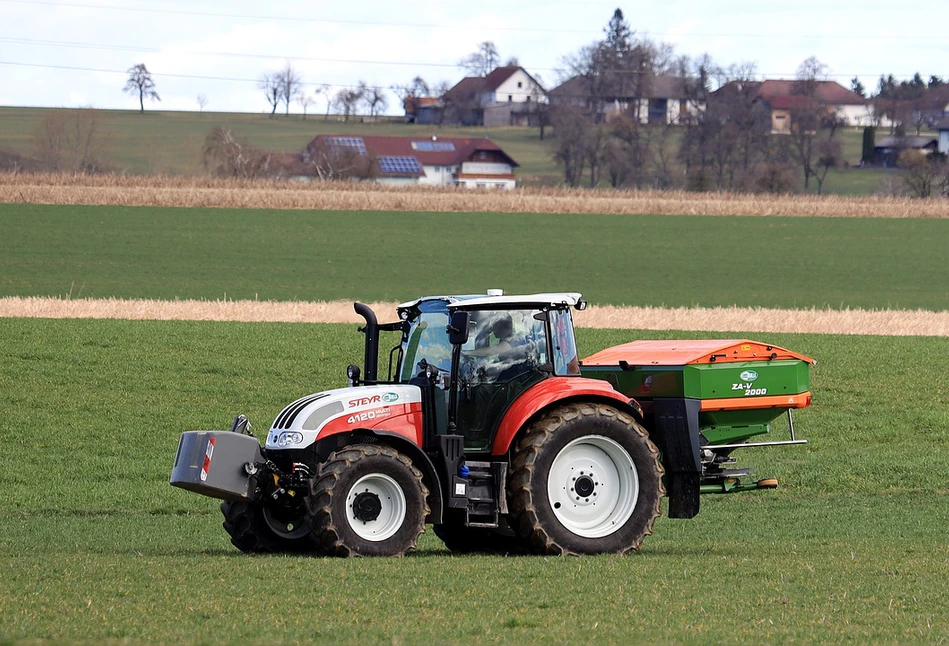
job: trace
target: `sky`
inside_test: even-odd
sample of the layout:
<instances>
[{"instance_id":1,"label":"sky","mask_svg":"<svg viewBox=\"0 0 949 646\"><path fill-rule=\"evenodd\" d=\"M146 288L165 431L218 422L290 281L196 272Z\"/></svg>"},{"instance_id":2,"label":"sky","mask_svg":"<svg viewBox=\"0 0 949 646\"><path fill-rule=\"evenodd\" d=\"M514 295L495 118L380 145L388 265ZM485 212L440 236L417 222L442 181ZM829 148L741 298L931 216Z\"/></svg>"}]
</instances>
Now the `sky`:
<instances>
[{"instance_id":1,"label":"sky","mask_svg":"<svg viewBox=\"0 0 949 646\"><path fill-rule=\"evenodd\" d=\"M856 75L871 92L882 74L949 77L949 41L943 29L949 22L949 2L910 0L823 0L714 2L686 0L640 3L594 0L475 0L471 2L417 0L413 2L354 0L347 2L276 0L269 2L194 0L0 0L0 106L138 108L138 97L123 93L128 68L143 62L152 74L161 103L146 103L146 109L199 110L198 95L206 97L206 111L261 113L271 110L257 82L264 73L282 68L289 61L304 81L312 113L326 110L326 98L314 90L329 85L331 94L361 81L387 89L420 76L433 85L442 81L452 85L465 75L457 63L484 41L494 42L503 61L513 57L549 89L563 78L563 57L602 37L615 8L621 8L636 35L672 45L678 55L709 55L720 66L755 62L759 78L793 78L799 65L812 55L828 67L829 77L847 87ZM387 114L401 114L401 102L389 91ZM291 113L302 113L302 106L291 104Z\"/></svg>"}]
</instances>

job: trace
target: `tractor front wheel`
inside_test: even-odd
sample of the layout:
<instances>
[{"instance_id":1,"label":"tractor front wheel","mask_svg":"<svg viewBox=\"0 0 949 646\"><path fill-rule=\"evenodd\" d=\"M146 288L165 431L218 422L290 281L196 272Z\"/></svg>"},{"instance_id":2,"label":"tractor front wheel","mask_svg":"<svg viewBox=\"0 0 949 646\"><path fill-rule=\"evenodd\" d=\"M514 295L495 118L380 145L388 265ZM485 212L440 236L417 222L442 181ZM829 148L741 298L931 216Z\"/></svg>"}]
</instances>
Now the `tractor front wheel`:
<instances>
[{"instance_id":1,"label":"tractor front wheel","mask_svg":"<svg viewBox=\"0 0 949 646\"><path fill-rule=\"evenodd\" d=\"M297 510L270 509L255 503L242 501L236 502L221 502L221 510L224 516L223 526L231 538L231 543L243 552L254 553L298 552L318 552L318 546L313 540L306 519L306 511L302 506Z\"/></svg>"},{"instance_id":2,"label":"tractor front wheel","mask_svg":"<svg viewBox=\"0 0 949 646\"><path fill-rule=\"evenodd\" d=\"M561 554L622 553L639 548L645 536L651 534L654 523L661 511L660 500L663 491L658 450L648 438L646 432L630 415L607 405L591 403L575 403L556 409L535 422L519 442L514 457L509 489L509 501L515 528L537 554Z\"/></svg>"},{"instance_id":3,"label":"tractor front wheel","mask_svg":"<svg viewBox=\"0 0 949 646\"><path fill-rule=\"evenodd\" d=\"M307 502L314 538L328 554L340 556L401 556L417 546L418 538L423 532L429 509L427 502L428 491L423 482L421 473L406 456L389 447L377 445L352 445L335 452L321 465L311 485L311 493Z\"/></svg>"}]
</instances>

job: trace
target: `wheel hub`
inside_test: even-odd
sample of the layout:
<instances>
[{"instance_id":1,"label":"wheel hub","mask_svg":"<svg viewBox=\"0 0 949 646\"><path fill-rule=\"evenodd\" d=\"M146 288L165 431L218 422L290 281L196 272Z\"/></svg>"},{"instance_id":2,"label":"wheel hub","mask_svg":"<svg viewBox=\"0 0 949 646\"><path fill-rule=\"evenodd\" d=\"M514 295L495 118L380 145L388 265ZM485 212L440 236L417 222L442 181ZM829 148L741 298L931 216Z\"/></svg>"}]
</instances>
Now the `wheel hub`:
<instances>
[{"instance_id":1,"label":"wheel hub","mask_svg":"<svg viewBox=\"0 0 949 646\"><path fill-rule=\"evenodd\" d=\"M595 487L596 483L591 476L583 474L575 480L573 489L578 497L587 498L594 494Z\"/></svg>"},{"instance_id":2,"label":"wheel hub","mask_svg":"<svg viewBox=\"0 0 949 646\"><path fill-rule=\"evenodd\" d=\"M350 488L346 501L346 513L349 526L354 533L361 538L370 541L383 541L394 536L403 525L407 512L406 496L400 485L391 476L381 473L371 473L362 477Z\"/></svg>"},{"instance_id":3,"label":"wheel hub","mask_svg":"<svg viewBox=\"0 0 949 646\"><path fill-rule=\"evenodd\" d=\"M367 490L356 495L352 505L353 513L356 519L365 522L370 522L376 520L379 516L382 510L382 504L378 495Z\"/></svg>"}]
</instances>

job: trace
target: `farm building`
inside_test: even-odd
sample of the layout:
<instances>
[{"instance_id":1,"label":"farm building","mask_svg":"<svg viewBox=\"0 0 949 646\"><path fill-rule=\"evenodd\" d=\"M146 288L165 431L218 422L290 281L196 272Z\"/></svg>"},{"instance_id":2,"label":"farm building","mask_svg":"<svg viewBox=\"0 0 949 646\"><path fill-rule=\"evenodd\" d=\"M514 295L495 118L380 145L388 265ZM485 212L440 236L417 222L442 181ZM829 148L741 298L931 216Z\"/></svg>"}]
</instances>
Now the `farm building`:
<instances>
[{"instance_id":1,"label":"farm building","mask_svg":"<svg viewBox=\"0 0 949 646\"><path fill-rule=\"evenodd\" d=\"M429 125L435 125L440 124L443 118L444 110L444 104L441 98L437 97L405 97L403 100L403 105L405 112L405 119L406 123L411 123Z\"/></svg>"},{"instance_id":2,"label":"farm building","mask_svg":"<svg viewBox=\"0 0 949 646\"><path fill-rule=\"evenodd\" d=\"M582 76L574 76L549 92L551 104L572 105L587 113L598 112L600 118L607 120L623 112L630 112L636 115L641 123L664 124L680 124L688 116L697 114L705 109L704 92L690 90L687 80L679 77L663 75L647 76L640 86L623 93L610 92L595 98L590 79Z\"/></svg>"},{"instance_id":3,"label":"farm building","mask_svg":"<svg viewBox=\"0 0 949 646\"><path fill-rule=\"evenodd\" d=\"M771 113L772 133L783 134L791 132L792 113L812 105L817 105L824 109L833 111L844 125L853 126L863 126L874 125L874 119L869 102L859 95L832 81L824 81L814 82L812 90L807 91L803 81L774 79L757 82L745 82L733 81L712 93L712 98L734 91L736 85L741 85L741 93L767 108Z\"/></svg>"},{"instance_id":4,"label":"farm building","mask_svg":"<svg viewBox=\"0 0 949 646\"><path fill-rule=\"evenodd\" d=\"M505 66L497 68L484 77L466 77L446 92L443 98L446 120L467 125L503 126L516 125L534 125L537 103L546 101L546 90L527 72L519 66Z\"/></svg>"},{"instance_id":5,"label":"farm building","mask_svg":"<svg viewBox=\"0 0 949 646\"><path fill-rule=\"evenodd\" d=\"M465 186L471 188L490 188L511 189L515 187L516 179L513 169L519 165L498 146L487 138L472 138L372 136L322 135L315 138L302 153L302 160L309 174L326 179L355 178L393 185Z\"/></svg>"},{"instance_id":6,"label":"farm building","mask_svg":"<svg viewBox=\"0 0 949 646\"><path fill-rule=\"evenodd\" d=\"M938 133L938 152L945 154L949 154L949 118L945 118L935 122L933 126Z\"/></svg>"},{"instance_id":7,"label":"farm building","mask_svg":"<svg viewBox=\"0 0 949 646\"><path fill-rule=\"evenodd\" d=\"M884 136L879 139L874 146L873 163L889 167L894 167L898 165L899 158L902 153L910 150L914 150L929 155L938 151L938 138L930 136Z\"/></svg>"}]
</instances>

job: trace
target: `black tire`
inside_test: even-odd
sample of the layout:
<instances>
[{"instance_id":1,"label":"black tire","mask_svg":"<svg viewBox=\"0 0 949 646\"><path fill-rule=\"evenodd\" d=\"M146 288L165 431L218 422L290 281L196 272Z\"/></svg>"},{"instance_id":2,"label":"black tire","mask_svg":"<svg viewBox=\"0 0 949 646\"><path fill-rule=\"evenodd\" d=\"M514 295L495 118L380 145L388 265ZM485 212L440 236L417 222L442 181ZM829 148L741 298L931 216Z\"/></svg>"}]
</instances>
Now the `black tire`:
<instances>
[{"instance_id":1,"label":"black tire","mask_svg":"<svg viewBox=\"0 0 949 646\"><path fill-rule=\"evenodd\" d=\"M226 501L221 503L221 510L224 516L223 528L230 535L232 544L243 552L251 553L308 552L319 552L318 545L314 542L305 514L305 509L301 506L299 519L278 511L266 510L258 504L247 502L232 502ZM291 529L284 529L284 523L297 525Z\"/></svg>"},{"instance_id":2,"label":"black tire","mask_svg":"<svg viewBox=\"0 0 949 646\"><path fill-rule=\"evenodd\" d=\"M534 422L518 443L514 456L509 484L509 504L515 529L535 553L552 555L571 554L620 553L639 549L645 536L651 534L655 520L661 513L662 467L658 459L659 453L643 428L629 415L608 405L593 403L575 403L558 408Z\"/></svg>"},{"instance_id":3,"label":"black tire","mask_svg":"<svg viewBox=\"0 0 949 646\"><path fill-rule=\"evenodd\" d=\"M378 445L352 445L333 453L320 466L311 486L311 494L307 500L314 540L329 554L339 556L401 556L415 547L425 528L425 520L429 513L428 491L422 480L422 475L408 457L389 447Z\"/></svg>"},{"instance_id":4,"label":"black tire","mask_svg":"<svg viewBox=\"0 0 949 646\"><path fill-rule=\"evenodd\" d=\"M503 534L493 530L480 528L472 528L454 524L442 524L433 526L434 532L443 542L449 551L456 554L523 554L528 552L528 546L520 537Z\"/></svg>"}]
</instances>

